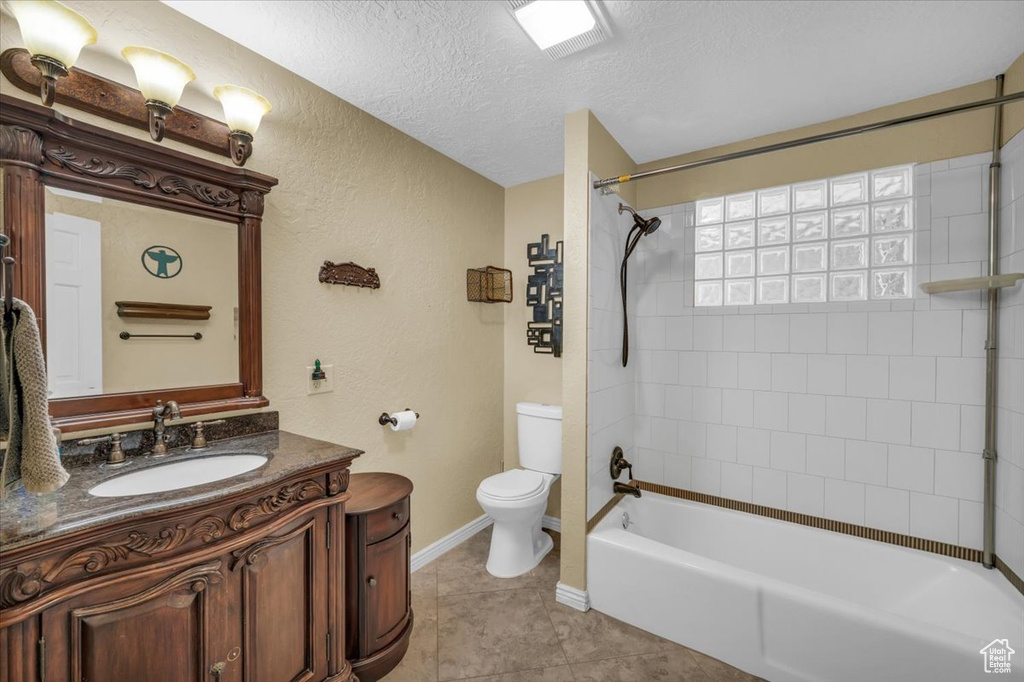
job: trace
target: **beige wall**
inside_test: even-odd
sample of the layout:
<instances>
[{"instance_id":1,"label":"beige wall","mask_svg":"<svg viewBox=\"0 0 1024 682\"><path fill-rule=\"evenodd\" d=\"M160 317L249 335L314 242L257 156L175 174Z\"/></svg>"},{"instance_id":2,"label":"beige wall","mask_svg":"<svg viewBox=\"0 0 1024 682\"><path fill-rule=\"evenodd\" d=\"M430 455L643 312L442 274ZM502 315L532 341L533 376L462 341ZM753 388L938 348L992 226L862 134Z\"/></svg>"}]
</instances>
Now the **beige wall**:
<instances>
[{"instance_id":1,"label":"beige wall","mask_svg":"<svg viewBox=\"0 0 1024 682\"><path fill-rule=\"evenodd\" d=\"M909 162L923 163L992 150L993 109L989 108L851 137L665 175L635 182L639 208L655 208L707 197ZM865 124L990 98L996 93L994 79L834 120L646 163L638 166L639 172ZM1024 127L1024 102L1005 106L1003 143ZM1007 69L1004 93L1024 91L1024 54ZM619 168L601 175L607 177L623 173Z\"/></svg>"},{"instance_id":2,"label":"beige wall","mask_svg":"<svg viewBox=\"0 0 1024 682\"><path fill-rule=\"evenodd\" d=\"M128 84L135 81L129 66L115 56L125 44L141 44L168 51L188 62L199 75L180 104L219 118L223 115L210 94L217 83L240 83L265 94L275 107L259 129L248 168L278 177L281 183L268 195L263 231L264 388L285 429L365 449L354 470L398 471L413 480L413 551L418 550L482 514L474 496L479 480L498 471L503 444L503 308L466 302L465 269L503 261L504 189L325 91L156 2L67 2L97 25L101 43L85 51L78 66ZM355 262L378 269L383 287L375 291L317 283L317 270L324 259ZM305 368L316 356L334 367L334 393L306 396ZM393 433L376 423L381 410L417 409L423 417L413 432ZM147 134L59 106L66 115L145 140ZM15 22L4 14L0 27L4 47L22 44ZM227 163L225 159L167 140L161 145ZM3 80L0 92L32 99Z\"/></svg>"},{"instance_id":3,"label":"beige wall","mask_svg":"<svg viewBox=\"0 0 1024 682\"><path fill-rule=\"evenodd\" d=\"M239 377L236 313L237 299L237 234L235 225L104 198L99 203L46 191L46 213L63 213L100 222L101 245L103 393L237 382ZM139 301L212 306L209 321L126 319L118 316L115 301ZM143 250L158 243L176 249L183 259L183 270L173 278L159 279L148 274L140 262ZM117 336L124 330L141 334L204 334L200 341L185 339L144 339L124 341ZM61 319L51 320L50 344L61 334Z\"/></svg>"},{"instance_id":4,"label":"beige wall","mask_svg":"<svg viewBox=\"0 0 1024 682\"><path fill-rule=\"evenodd\" d=\"M587 347L590 174L602 177L635 171L635 164L590 111L582 110L567 115L565 122L564 200L565 280L563 373L562 382L563 404L563 445L561 583L579 589L586 589L586 497L587 483L586 458L587 434ZM632 205L636 200L634 185L627 185L621 188L622 199Z\"/></svg>"},{"instance_id":5,"label":"beige wall","mask_svg":"<svg viewBox=\"0 0 1024 682\"><path fill-rule=\"evenodd\" d=\"M527 323L532 320L532 309L526 306L526 279L533 271L527 261L527 243L539 241L542 234L549 234L551 246L563 238L563 178L559 175L505 189L504 239L505 267L513 272L514 295L513 302L504 306L504 466L508 470L519 466L515 404L522 401L561 404L562 392L562 359L549 354L536 353L526 342ZM560 515L561 481L550 491L547 514L556 517Z\"/></svg>"}]
</instances>

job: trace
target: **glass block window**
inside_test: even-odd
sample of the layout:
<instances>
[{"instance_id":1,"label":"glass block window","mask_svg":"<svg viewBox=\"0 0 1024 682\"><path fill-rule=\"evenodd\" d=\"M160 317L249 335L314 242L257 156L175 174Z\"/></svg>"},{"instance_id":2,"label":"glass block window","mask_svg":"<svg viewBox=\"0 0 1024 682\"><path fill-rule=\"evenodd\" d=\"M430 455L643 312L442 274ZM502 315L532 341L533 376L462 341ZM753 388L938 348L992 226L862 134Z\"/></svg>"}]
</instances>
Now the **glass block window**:
<instances>
[{"instance_id":1,"label":"glass block window","mask_svg":"<svg viewBox=\"0 0 1024 682\"><path fill-rule=\"evenodd\" d=\"M713 306L877 300L910 298L912 294L913 166L907 165L696 201L695 306Z\"/></svg>"}]
</instances>

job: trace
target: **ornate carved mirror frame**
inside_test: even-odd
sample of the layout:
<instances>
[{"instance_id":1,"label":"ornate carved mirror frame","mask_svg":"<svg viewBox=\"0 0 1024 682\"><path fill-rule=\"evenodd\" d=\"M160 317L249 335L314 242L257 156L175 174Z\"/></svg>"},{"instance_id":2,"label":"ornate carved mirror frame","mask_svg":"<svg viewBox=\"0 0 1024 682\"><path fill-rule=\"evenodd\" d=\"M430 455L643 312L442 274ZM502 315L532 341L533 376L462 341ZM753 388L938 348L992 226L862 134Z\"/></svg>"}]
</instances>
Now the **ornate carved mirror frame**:
<instances>
[{"instance_id":1,"label":"ornate carved mirror frame","mask_svg":"<svg viewBox=\"0 0 1024 682\"><path fill-rule=\"evenodd\" d=\"M261 251L261 226L265 196L278 180L250 171L223 165L67 118L51 109L6 95L0 95L0 163L3 175L4 231L11 239L9 253L16 258L14 293L35 310L46 348L45 253L45 185L66 189L237 224L238 240L239 382L233 383L50 400L50 412L55 424L67 432L150 421L156 400L177 400L184 416L263 407L270 403L262 394Z\"/></svg>"}]
</instances>

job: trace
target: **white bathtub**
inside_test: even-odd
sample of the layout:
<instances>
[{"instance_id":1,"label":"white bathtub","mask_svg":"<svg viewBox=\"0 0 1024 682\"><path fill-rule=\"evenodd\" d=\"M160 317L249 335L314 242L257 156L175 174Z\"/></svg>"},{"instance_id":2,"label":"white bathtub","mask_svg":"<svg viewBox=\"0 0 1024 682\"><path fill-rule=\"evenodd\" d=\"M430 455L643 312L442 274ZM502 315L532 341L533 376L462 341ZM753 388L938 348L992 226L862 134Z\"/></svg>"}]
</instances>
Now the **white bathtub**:
<instances>
[{"instance_id":1,"label":"white bathtub","mask_svg":"<svg viewBox=\"0 0 1024 682\"><path fill-rule=\"evenodd\" d=\"M594 609L715 657L772 682L836 681L840 682L1024 680L1024 598L999 574L978 564L645 492L642 499L624 498L588 536L588 588ZM1011 658L1011 674L985 674L980 650L994 639L1006 639L1018 653ZM627 531L621 526L624 511L632 522Z\"/></svg>"}]
</instances>

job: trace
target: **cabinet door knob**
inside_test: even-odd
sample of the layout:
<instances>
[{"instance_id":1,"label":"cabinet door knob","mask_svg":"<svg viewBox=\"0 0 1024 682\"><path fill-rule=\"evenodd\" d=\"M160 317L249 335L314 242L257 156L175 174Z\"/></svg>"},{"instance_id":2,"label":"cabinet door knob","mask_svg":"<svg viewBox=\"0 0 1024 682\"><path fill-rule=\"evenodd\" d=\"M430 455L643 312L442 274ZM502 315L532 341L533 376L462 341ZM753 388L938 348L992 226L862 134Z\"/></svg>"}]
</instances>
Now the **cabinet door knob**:
<instances>
[{"instance_id":1,"label":"cabinet door knob","mask_svg":"<svg viewBox=\"0 0 1024 682\"><path fill-rule=\"evenodd\" d=\"M210 670L210 674L214 676L218 682L221 678L221 676L226 666L225 662L221 661L211 666Z\"/></svg>"},{"instance_id":2,"label":"cabinet door knob","mask_svg":"<svg viewBox=\"0 0 1024 682\"><path fill-rule=\"evenodd\" d=\"M377 579L373 577L369 577L368 579L368 583L370 587L375 587L377 584Z\"/></svg>"},{"instance_id":3,"label":"cabinet door knob","mask_svg":"<svg viewBox=\"0 0 1024 682\"><path fill-rule=\"evenodd\" d=\"M394 513L393 514L393 518L396 520L400 522L404 519L404 515L402 513L396 512Z\"/></svg>"}]
</instances>

